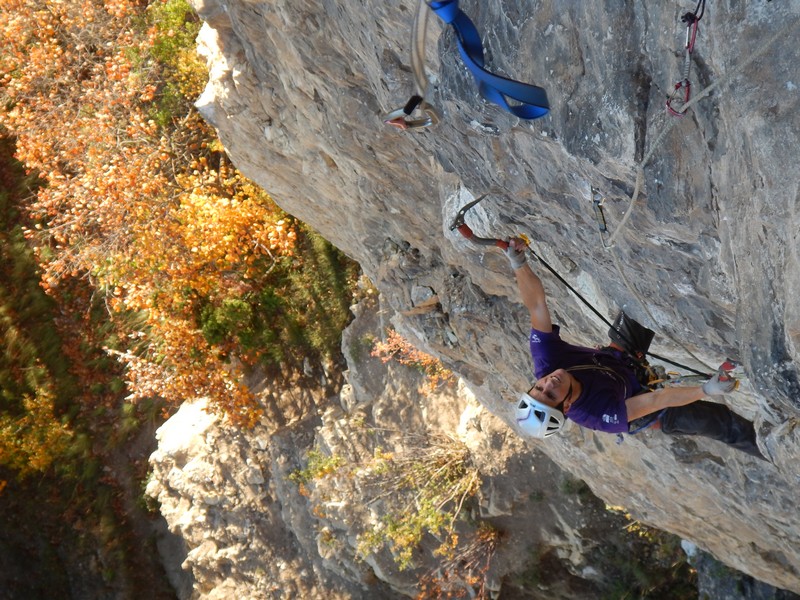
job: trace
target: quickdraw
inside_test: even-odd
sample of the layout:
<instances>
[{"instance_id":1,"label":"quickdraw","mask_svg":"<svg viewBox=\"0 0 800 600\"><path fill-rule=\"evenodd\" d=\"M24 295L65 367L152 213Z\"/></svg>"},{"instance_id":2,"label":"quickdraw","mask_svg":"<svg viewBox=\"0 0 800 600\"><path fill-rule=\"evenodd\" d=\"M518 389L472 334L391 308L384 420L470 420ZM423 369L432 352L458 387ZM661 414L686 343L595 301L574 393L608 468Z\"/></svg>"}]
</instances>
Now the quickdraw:
<instances>
[{"instance_id":1,"label":"quickdraw","mask_svg":"<svg viewBox=\"0 0 800 600\"><path fill-rule=\"evenodd\" d=\"M427 27L429 12L427 2L423 0L419 0L418 8L415 17L412 32L411 55L411 64L416 88L416 92L409 100L404 107L392 111L385 115L383 119L384 123L401 130L424 129L435 125L440 121L439 116L435 108L426 102L424 98L429 95L431 84L425 71L425 54Z\"/></svg>"},{"instance_id":2,"label":"quickdraw","mask_svg":"<svg viewBox=\"0 0 800 600\"><path fill-rule=\"evenodd\" d=\"M591 189L592 195L592 201L595 218L598 223L598 228L601 233L607 233L608 229L604 213L605 197L596 188L592 187Z\"/></svg>"},{"instance_id":3,"label":"quickdraw","mask_svg":"<svg viewBox=\"0 0 800 600\"><path fill-rule=\"evenodd\" d=\"M681 17L681 21L685 23L687 28L686 31L685 52L683 78L675 84L673 92L668 98L666 102L667 111L672 115L680 117L684 115L684 106L690 101L691 93L691 82L689 78L691 66L691 61L697 34L699 22L702 18L704 14L706 0L698 0L698 4L693 12L687 12Z\"/></svg>"},{"instance_id":4,"label":"quickdraw","mask_svg":"<svg viewBox=\"0 0 800 600\"><path fill-rule=\"evenodd\" d=\"M592 204L595 220L597 223L601 241L604 248L608 249L609 247L606 241L606 237L609 232L604 210L606 199L604 195L596 188L591 186Z\"/></svg>"}]
</instances>

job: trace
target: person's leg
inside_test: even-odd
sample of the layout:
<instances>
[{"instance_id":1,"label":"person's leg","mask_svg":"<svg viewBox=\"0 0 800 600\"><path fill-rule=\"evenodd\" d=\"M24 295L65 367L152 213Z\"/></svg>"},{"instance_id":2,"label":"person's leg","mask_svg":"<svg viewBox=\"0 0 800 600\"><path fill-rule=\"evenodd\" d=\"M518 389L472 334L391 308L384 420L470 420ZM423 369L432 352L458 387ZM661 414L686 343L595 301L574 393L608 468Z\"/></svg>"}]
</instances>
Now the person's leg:
<instances>
[{"instance_id":1,"label":"person's leg","mask_svg":"<svg viewBox=\"0 0 800 600\"><path fill-rule=\"evenodd\" d=\"M661 429L664 433L672 435L696 435L715 439L754 456L764 459L757 445L754 424L732 411L726 406L722 404L704 401L698 401L684 406L673 407L666 409L660 419Z\"/></svg>"}]
</instances>

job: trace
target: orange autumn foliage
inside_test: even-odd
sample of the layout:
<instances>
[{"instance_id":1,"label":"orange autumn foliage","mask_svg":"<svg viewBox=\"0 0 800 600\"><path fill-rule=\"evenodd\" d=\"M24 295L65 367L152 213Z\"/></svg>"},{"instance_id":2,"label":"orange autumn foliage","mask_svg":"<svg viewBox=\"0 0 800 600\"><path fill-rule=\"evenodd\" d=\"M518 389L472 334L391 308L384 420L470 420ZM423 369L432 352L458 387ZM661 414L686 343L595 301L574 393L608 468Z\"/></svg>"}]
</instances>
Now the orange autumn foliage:
<instances>
[{"instance_id":1,"label":"orange autumn foliage","mask_svg":"<svg viewBox=\"0 0 800 600\"><path fill-rule=\"evenodd\" d=\"M209 146L210 132L185 98L185 111L166 124L155 118L167 93L154 51L164 33L154 23L146 28L147 3L130 0L0 0L0 123L17 137L17 158L47 182L27 207L36 226L27 231L44 271L42 286L54 296L69 295L73 312L78 310L70 281L86 279L96 295L101 293L119 331L120 346L108 350L127 367L131 397L157 396L176 403L197 394L210 397L215 405L240 423L252 423L259 413L248 389L241 384L241 362L230 355L233 349L214 346L203 337L197 319L201 305L213 305L253 289L275 261L292 253L296 235L291 224L259 189L226 164L223 151ZM181 76L179 87L185 93L197 93L197 76Z\"/></svg>"},{"instance_id":2,"label":"orange autumn foliage","mask_svg":"<svg viewBox=\"0 0 800 600\"><path fill-rule=\"evenodd\" d=\"M401 364L417 369L425 376L426 380L420 391L427 394L432 393L442 385L450 385L456 380L453 373L445 367L441 361L433 356L417 349L394 329L389 329L386 341L376 341L370 356L379 357L385 363L391 360L395 360Z\"/></svg>"}]
</instances>

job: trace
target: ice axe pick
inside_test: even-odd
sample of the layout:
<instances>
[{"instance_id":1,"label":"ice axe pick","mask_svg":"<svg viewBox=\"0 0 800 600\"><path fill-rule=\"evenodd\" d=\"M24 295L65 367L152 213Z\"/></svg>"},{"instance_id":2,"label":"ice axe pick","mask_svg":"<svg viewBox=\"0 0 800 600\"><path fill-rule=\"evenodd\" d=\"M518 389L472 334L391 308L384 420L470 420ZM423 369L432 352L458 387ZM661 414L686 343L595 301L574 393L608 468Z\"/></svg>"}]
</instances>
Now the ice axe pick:
<instances>
[{"instance_id":1,"label":"ice axe pick","mask_svg":"<svg viewBox=\"0 0 800 600\"><path fill-rule=\"evenodd\" d=\"M480 237L476 235L465 221L465 216L468 211L485 198L489 194L483 194L460 209L450 227L450 231L457 230L464 237L477 245L488 246L496 246L505 251L509 246L509 242L501 239ZM528 245L529 241L526 236L520 234L520 236Z\"/></svg>"}]
</instances>

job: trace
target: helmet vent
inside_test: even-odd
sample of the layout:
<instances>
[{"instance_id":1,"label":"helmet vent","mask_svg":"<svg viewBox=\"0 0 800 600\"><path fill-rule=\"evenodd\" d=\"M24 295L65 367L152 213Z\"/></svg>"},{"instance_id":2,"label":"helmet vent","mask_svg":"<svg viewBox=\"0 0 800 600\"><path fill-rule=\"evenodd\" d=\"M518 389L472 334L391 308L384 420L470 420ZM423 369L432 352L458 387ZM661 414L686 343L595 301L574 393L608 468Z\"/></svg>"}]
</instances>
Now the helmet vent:
<instances>
[{"instance_id":1,"label":"helmet vent","mask_svg":"<svg viewBox=\"0 0 800 600\"><path fill-rule=\"evenodd\" d=\"M541 439L556 433L563 427L565 418L563 414L559 409L547 405L526 394L522 394L516 410L516 419L522 431L529 436Z\"/></svg>"}]
</instances>

